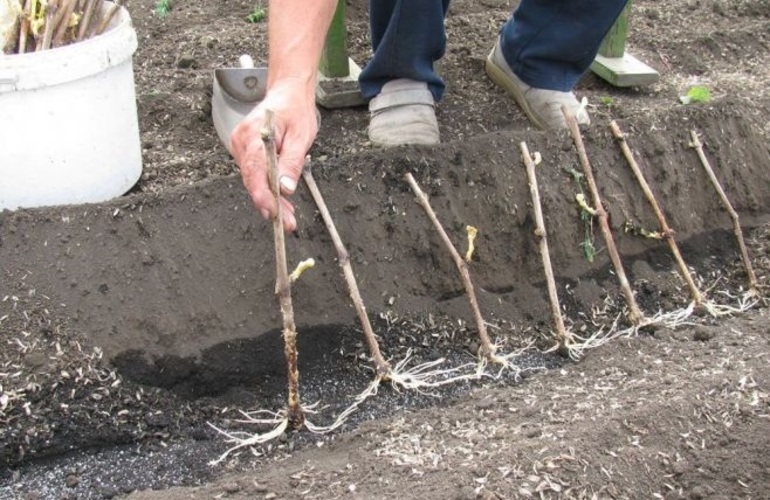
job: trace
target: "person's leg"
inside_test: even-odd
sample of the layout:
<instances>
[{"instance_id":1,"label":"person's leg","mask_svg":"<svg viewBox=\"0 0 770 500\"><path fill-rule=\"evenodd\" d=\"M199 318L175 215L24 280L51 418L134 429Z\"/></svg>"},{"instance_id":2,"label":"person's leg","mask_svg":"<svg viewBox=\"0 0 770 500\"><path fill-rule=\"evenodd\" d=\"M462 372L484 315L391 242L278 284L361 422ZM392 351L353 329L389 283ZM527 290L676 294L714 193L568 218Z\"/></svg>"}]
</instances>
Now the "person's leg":
<instances>
[{"instance_id":1,"label":"person's leg","mask_svg":"<svg viewBox=\"0 0 770 500\"><path fill-rule=\"evenodd\" d=\"M369 139L376 145L387 146L410 144L421 144L430 145L439 143L439 129L435 114L435 102L441 99L444 89L444 83L434 71L433 65L444 53L446 45L444 22L449 0L370 0L370 17L373 57L363 70L359 78L362 94L369 101L370 119L368 130Z\"/></svg>"},{"instance_id":2,"label":"person's leg","mask_svg":"<svg viewBox=\"0 0 770 500\"><path fill-rule=\"evenodd\" d=\"M487 59L486 70L491 79L513 97L533 124L542 129L565 127L566 123L561 109L564 105L573 112L580 124L590 124L589 115L572 91L580 77L588 70L605 36L626 4L627 0L523 0L510 19L502 28L498 40Z\"/></svg>"},{"instance_id":3,"label":"person's leg","mask_svg":"<svg viewBox=\"0 0 770 500\"><path fill-rule=\"evenodd\" d=\"M449 5L449 0L370 0L370 23L373 57L363 69L359 79L363 96L367 99L375 97L380 91L383 85L391 80L406 79L427 83L436 102L443 96L444 84L433 68L434 63L444 55L446 44L446 35L444 25L444 18Z\"/></svg>"},{"instance_id":4,"label":"person's leg","mask_svg":"<svg viewBox=\"0 0 770 500\"><path fill-rule=\"evenodd\" d=\"M571 91L579 79L589 68L598 51L603 39L625 6L628 0L522 0L512 17L501 29L500 40L502 52L511 69L523 81L532 87L561 91Z\"/></svg>"}]
</instances>

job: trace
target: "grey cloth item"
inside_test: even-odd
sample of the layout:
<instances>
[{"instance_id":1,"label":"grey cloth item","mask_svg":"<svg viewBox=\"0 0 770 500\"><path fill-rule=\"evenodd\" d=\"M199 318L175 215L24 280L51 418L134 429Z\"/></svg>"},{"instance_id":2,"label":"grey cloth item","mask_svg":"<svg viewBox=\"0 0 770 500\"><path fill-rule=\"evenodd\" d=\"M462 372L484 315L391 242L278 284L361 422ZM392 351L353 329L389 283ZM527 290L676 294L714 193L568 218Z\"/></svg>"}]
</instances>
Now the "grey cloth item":
<instances>
[{"instance_id":1,"label":"grey cloth item","mask_svg":"<svg viewBox=\"0 0 770 500\"><path fill-rule=\"evenodd\" d=\"M412 144L434 145L440 142L438 123L435 114L433 95L428 88L427 83L408 79L395 79L385 84L378 95L369 102L370 120L368 131L369 138L373 144L380 146L394 146Z\"/></svg>"},{"instance_id":2,"label":"grey cloth item","mask_svg":"<svg viewBox=\"0 0 770 500\"><path fill-rule=\"evenodd\" d=\"M562 105L566 105L576 117L578 123L582 125L590 125L590 118L585 108L577 99L573 92L565 92L531 87L519 79L513 72L504 57L498 40L487 58L485 66L488 76L512 97L534 125L541 129L551 129L566 128L567 124L561 109Z\"/></svg>"}]
</instances>

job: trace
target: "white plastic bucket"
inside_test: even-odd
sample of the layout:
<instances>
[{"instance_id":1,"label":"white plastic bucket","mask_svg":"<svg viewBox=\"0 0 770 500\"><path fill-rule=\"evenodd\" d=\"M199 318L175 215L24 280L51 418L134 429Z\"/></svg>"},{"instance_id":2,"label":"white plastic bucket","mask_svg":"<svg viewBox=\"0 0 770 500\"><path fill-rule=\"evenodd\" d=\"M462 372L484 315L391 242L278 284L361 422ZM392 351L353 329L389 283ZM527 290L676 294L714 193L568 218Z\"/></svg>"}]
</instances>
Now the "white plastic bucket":
<instances>
[{"instance_id":1,"label":"white plastic bucket","mask_svg":"<svg viewBox=\"0 0 770 500\"><path fill-rule=\"evenodd\" d=\"M136 183L142 172L141 146L135 96L132 57L137 47L137 38L127 11L121 7L108 29L100 36L54 49L24 54L0 55L0 210L7 209L104 201L124 194ZM112 5L105 2L105 9Z\"/></svg>"}]
</instances>

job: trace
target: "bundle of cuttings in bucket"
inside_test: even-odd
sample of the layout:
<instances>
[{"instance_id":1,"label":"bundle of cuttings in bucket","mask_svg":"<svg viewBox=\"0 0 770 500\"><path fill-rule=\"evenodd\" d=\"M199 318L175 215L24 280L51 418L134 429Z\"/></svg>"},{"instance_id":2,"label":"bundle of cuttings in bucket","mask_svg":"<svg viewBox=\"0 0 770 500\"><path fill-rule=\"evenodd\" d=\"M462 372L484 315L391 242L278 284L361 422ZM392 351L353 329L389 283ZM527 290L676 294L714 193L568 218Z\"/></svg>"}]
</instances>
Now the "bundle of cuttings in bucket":
<instances>
[{"instance_id":1,"label":"bundle of cuttings in bucket","mask_svg":"<svg viewBox=\"0 0 770 500\"><path fill-rule=\"evenodd\" d=\"M102 34L107 28L120 7L120 2L106 2L102 0L23 0L0 0L0 43L5 54L19 54L55 48L84 40Z\"/></svg>"}]
</instances>

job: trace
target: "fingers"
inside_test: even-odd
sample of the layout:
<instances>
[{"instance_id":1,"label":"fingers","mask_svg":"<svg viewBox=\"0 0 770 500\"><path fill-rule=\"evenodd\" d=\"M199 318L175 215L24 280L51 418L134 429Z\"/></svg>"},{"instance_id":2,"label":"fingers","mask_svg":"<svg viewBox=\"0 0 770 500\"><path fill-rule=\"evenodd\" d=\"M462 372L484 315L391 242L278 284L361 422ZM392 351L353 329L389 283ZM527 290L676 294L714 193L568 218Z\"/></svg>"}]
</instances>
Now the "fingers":
<instances>
[{"instance_id":1,"label":"fingers","mask_svg":"<svg viewBox=\"0 0 770 500\"><path fill-rule=\"evenodd\" d=\"M295 214L295 209L293 205L287 199L282 197L281 199L282 213L282 219L284 230L287 232L294 232L297 228L297 224Z\"/></svg>"},{"instance_id":2,"label":"fingers","mask_svg":"<svg viewBox=\"0 0 770 500\"><path fill-rule=\"evenodd\" d=\"M294 232L297 228L297 224L295 215L295 207L286 198L282 197L280 198L282 221L283 227L286 232ZM265 220L272 219L275 215L266 209L260 209L261 214ZM272 193L269 194L272 198ZM254 205L257 205L256 200Z\"/></svg>"},{"instance_id":3,"label":"fingers","mask_svg":"<svg viewBox=\"0 0 770 500\"><path fill-rule=\"evenodd\" d=\"M263 217L268 218L276 214L277 206L268 182L268 168L265 147L261 137L261 133L265 123L265 109L271 109L275 114L275 143L278 154L278 173L279 187L281 195L282 221L284 228L288 231L293 231L297 228L293 205L286 198L295 192L304 165L305 157L318 131L314 94L305 95L290 82L282 85L275 84L264 100L237 126L231 137L231 151L240 169L243 182L251 197L254 204Z\"/></svg>"},{"instance_id":4,"label":"fingers","mask_svg":"<svg viewBox=\"0 0 770 500\"><path fill-rule=\"evenodd\" d=\"M287 131L285 135L277 134L277 143L281 153L278 161L279 179L282 194L287 195L292 195L296 190L299 179L303 170L307 152L317 132L317 125L314 119L311 123L306 124L304 128L300 129L291 129Z\"/></svg>"},{"instance_id":5,"label":"fingers","mask_svg":"<svg viewBox=\"0 0 770 500\"><path fill-rule=\"evenodd\" d=\"M304 164L306 151L304 147L298 146L296 142L285 140L278 163L279 179L282 194L287 195L291 195L295 192Z\"/></svg>"},{"instance_id":6,"label":"fingers","mask_svg":"<svg viewBox=\"0 0 770 500\"><path fill-rule=\"evenodd\" d=\"M286 198L282 197L280 199L281 206L282 224L286 232L294 232L297 228L297 224L295 215L295 207ZM252 200L255 206L259 209L260 213L265 220L271 220L275 215L275 211L264 207L265 200L269 198L271 205L275 206L272 192L268 190L266 193L258 192L251 193Z\"/></svg>"},{"instance_id":7,"label":"fingers","mask_svg":"<svg viewBox=\"0 0 770 500\"><path fill-rule=\"evenodd\" d=\"M244 185L251 196L256 206L264 215L265 211L269 213L275 213L274 201L267 184L267 163L264 144L260 135L255 135L255 130L259 128L261 120L254 121L247 119L238 124L231 137L231 148L235 160L239 167Z\"/></svg>"},{"instance_id":8,"label":"fingers","mask_svg":"<svg viewBox=\"0 0 770 500\"><path fill-rule=\"evenodd\" d=\"M265 220L270 219L275 216L277 208L273 194L267 182L267 175L266 168L258 168L253 163L248 167L241 169L243 182L251 197L252 201ZM295 215L295 207L286 198L281 197L282 218L283 226L286 231L295 231L297 226Z\"/></svg>"},{"instance_id":9,"label":"fingers","mask_svg":"<svg viewBox=\"0 0 770 500\"><path fill-rule=\"evenodd\" d=\"M256 110L238 124L231 135L230 148L234 158L239 167L243 183L257 209L264 218L268 219L276 213L276 207L275 200L270 189L267 175L268 171L265 147L261 137L261 132L264 125L264 114Z\"/></svg>"}]
</instances>

